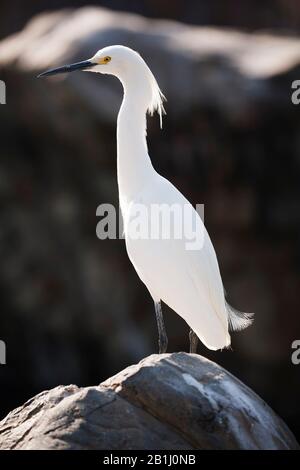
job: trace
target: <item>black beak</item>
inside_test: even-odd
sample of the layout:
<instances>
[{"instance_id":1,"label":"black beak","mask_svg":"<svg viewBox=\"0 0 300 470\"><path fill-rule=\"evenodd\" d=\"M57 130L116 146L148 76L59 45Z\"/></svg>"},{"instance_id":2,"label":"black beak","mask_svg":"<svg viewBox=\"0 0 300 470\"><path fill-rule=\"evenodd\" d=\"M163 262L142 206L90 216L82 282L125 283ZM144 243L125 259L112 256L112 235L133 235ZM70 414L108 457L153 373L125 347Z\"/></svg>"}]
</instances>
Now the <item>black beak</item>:
<instances>
[{"instance_id":1,"label":"black beak","mask_svg":"<svg viewBox=\"0 0 300 470\"><path fill-rule=\"evenodd\" d=\"M49 76L64 73L72 72L78 70L84 70L92 67L98 64L92 62L89 60L86 61L83 61L72 64L67 65L56 68L50 69L38 75L37 78L38 78L45 76Z\"/></svg>"}]
</instances>

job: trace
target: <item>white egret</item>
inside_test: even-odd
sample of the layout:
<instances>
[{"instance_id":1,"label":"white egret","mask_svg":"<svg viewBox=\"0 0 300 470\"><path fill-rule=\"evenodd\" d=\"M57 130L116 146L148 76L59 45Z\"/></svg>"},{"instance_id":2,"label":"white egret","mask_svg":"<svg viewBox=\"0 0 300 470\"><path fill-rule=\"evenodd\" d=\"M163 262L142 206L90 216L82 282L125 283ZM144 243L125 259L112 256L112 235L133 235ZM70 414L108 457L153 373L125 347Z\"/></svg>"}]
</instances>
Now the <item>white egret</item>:
<instances>
[{"instance_id":1,"label":"white egret","mask_svg":"<svg viewBox=\"0 0 300 470\"><path fill-rule=\"evenodd\" d=\"M231 342L229 330L239 330L248 326L252 320L252 315L240 312L231 308L226 301L217 259L214 248L200 217L184 196L167 180L154 170L148 152L146 138L146 114L157 111L161 122L164 111L163 104L164 98L155 78L146 63L138 53L126 47L118 45L102 48L89 60L48 70L38 76L44 76L80 70L90 71L114 75L122 82L124 95L117 122L117 171L120 203L123 216L126 245L128 255L138 275L148 289L154 301L159 335L159 352L164 353L167 348L167 339L161 307L161 300L169 306L186 321L190 328L190 352L196 352L198 338L211 350L227 348ZM148 209L154 204L171 206L175 205L190 208L196 221L196 228L202 232L201 248L191 250L187 248L187 240L183 237L136 238L131 236L129 228L129 220L133 214L131 209L137 204L141 204Z\"/></svg>"}]
</instances>

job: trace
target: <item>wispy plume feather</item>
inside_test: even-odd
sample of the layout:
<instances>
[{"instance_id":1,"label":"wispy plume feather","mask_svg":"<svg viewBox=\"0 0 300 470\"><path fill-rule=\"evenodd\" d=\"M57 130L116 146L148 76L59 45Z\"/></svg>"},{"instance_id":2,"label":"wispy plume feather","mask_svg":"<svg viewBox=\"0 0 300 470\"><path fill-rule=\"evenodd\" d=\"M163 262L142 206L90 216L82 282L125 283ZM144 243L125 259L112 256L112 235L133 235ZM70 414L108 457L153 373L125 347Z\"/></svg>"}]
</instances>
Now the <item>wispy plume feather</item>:
<instances>
[{"instance_id":1,"label":"wispy plume feather","mask_svg":"<svg viewBox=\"0 0 300 470\"><path fill-rule=\"evenodd\" d=\"M162 129L162 116L166 114L163 103L166 99L159 87L159 86L154 76L150 70L149 68L149 74L151 86L152 94L152 98L147 110L148 112L151 116L153 115L155 111L159 114L160 122L160 126Z\"/></svg>"}]
</instances>

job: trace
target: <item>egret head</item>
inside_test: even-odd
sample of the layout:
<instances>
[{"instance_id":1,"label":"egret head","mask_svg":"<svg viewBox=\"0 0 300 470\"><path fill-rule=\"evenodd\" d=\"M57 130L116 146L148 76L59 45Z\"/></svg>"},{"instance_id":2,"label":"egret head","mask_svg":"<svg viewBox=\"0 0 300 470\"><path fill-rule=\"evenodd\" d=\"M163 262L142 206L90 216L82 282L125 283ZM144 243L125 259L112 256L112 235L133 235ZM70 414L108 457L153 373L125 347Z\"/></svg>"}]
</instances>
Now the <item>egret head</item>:
<instances>
[{"instance_id":1,"label":"egret head","mask_svg":"<svg viewBox=\"0 0 300 470\"><path fill-rule=\"evenodd\" d=\"M80 70L114 75L120 78L129 70L133 68L136 70L138 66L146 65L142 58L138 53L127 47L123 46L109 46L99 50L94 56L93 55L90 59L75 63L66 65L48 70L37 76L40 77L72 72Z\"/></svg>"},{"instance_id":2,"label":"egret head","mask_svg":"<svg viewBox=\"0 0 300 470\"><path fill-rule=\"evenodd\" d=\"M114 46L108 46L98 51L90 60L94 64L90 70L91 71L100 73L114 75L123 81L128 74L137 74L142 69L146 67L148 68L141 56L135 51L127 47L118 45Z\"/></svg>"},{"instance_id":3,"label":"egret head","mask_svg":"<svg viewBox=\"0 0 300 470\"><path fill-rule=\"evenodd\" d=\"M80 70L113 75L120 79L125 89L131 88L137 94L144 98L146 107L150 114L157 110L160 116L160 121L164 112L163 103L164 97L160 90L156 80L151 71L141 56L135 51L127 47L118 45L109 46L99 50L94 56L87 60L48 70L40 74L38 77L54 75L63 73L67 73Z\"/></svg>"}]
</instances>

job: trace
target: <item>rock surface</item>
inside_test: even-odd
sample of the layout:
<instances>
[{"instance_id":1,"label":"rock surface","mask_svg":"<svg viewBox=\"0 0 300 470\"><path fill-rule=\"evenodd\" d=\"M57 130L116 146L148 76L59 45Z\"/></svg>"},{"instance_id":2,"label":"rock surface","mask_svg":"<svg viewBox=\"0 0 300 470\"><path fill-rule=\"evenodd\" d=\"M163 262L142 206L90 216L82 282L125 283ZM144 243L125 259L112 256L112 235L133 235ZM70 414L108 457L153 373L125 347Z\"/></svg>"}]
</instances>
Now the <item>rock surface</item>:
<instances>
[{"instance_id":1,"label":"rock surface","mask_svg":"<svg viewBox=\"0 0 300 470\"><path fill-rule=\"evenodd\" d=\"M98 386L79 388L75 385L59 386L49 391L44 391L8 415L0 424L0 449L189 449L296 449L299 445L283 421L253 392L233 376L218 365L200 356L182 353L149 356L138 364L129 367Z\"/></svg>"}]
</instances>

